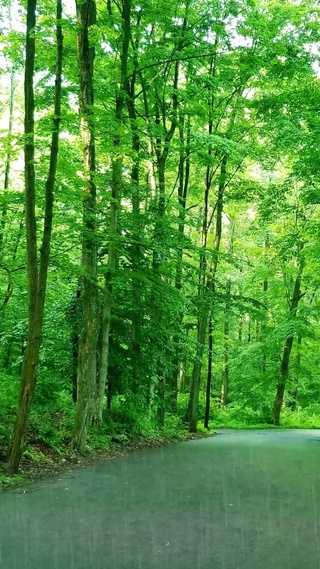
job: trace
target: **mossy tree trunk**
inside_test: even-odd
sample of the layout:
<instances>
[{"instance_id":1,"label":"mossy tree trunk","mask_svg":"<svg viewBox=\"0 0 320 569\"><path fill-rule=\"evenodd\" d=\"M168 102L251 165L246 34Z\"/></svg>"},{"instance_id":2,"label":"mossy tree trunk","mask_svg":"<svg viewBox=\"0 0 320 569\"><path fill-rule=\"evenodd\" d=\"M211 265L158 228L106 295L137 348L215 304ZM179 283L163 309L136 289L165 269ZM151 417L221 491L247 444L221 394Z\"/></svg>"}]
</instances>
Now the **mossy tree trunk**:
<instances>
[{"instance_id":1,"label":"mossy tree trunk","mask_svg":"<svg viewBox=\"0 0 320 569\"><path fill-rule=\"evenodd\" d=\"M79 83L79 105L83 154L83 224L82 247L82 269L83 273L82 286L82 324L79 344L77 388L77 400L73 438L74 447L80 452L84 452L86 443L88 428L92 420L94 403L96 394L97 354L98 330L98 299L97 276L96 193L95 174L96 166L95 153L94 88L93 84L94 72L95 46L90 44L90 30L96 21L96 9L95 0L76 0L77 22L78 26L77 37Z\"/></svg>"},{"instance_id":2,"label":"mossy tree trunk","mask_svg":"<svg viewBox=\"0 0 320 569\"><path fill-rule=\"evenodd\" d=\"M35 50L36 45L34 32L36 21L36 0L28 0L27 9L26 53L25 68L25 146L24 150L25 164L25 215L27 246L28 302L28 334L27 343L23 358L18 408L8 460L8 471L17 473L25 443L32 399L36 385L36 378L39 356L43 323L53 220L54 190L57 166L61 105L61 89L63 42L61 23L62 11L61 0L57 0L57 23L56 36L57 46L55 92L54 112L52 128L49 168L45 186L45 201L44 222L40 252L40 262L38 271L36 204L35 181L35 152L34 115L35 109L34 88Z\"/></svg>"}]
</instances>

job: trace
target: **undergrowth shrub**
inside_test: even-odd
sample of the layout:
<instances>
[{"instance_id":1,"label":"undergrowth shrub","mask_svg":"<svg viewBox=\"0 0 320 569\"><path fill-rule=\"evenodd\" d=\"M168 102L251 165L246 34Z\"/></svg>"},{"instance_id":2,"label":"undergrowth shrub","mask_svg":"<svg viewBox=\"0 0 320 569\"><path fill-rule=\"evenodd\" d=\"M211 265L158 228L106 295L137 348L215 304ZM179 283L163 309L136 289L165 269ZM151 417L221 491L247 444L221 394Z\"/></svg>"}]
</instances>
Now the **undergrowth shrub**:
<instances>
[{"instance_id":1,"label":"undergrowth shrub","mask_svg":"<svg viewBox=\"0 0 320 569\"><path fill-rule=\"evenodd\" d=\"M182 419L185 415L187 410L189 398L189 394L183 393L178 396L177 408L178 416ZM198 420L203 422L205 417L206 397L204 393L200 392L199 397ZM209 418L214 419L217 414L217 403L216 399L212 398L211 401Z\"/></svg>"},{"instance_id":2,"label":"undergrowth shrub","mask_svg":"<svg viewBox=\"0 0 320 569\"><path fill-rule=\"evenodd\" d=\"M43 405L33 406L31 411L29 425L29 438L30 442L41 443L45 446L54 450L59 451L70 443L73 429L74 407L69 393L62 392L54 402L50 402L47 406Z\"/></svg>"},{"instance_id":3,"label":"undergrowth shrub","mask_svg":"<svg viewBox=\"0 0 320 569\"><path fill-rule=\"evenodd\" d=\"M19 379L14 376L10 376L4 373L0 373L0 397L1 401L0 416L0 456L4 455L9 444L15 417L19 383Z\"/></svg>"},{"instance_id":4,"label":"undergrowth shrub","mask_svg":"<svg viewBox=\"0 0 320 569\"><path fill-rule=\"evenodd\" d=\"M295 412L286 408L282 410L281 419L281 426L288 428L315 429L320 429L320 404L313 404L303 409L298 408Z\"/></svg>"},{"instance_id":5,"label":"undergrowth shrub","mask_svg":"<svg viewBox=\"0 0 320 569\"><path fill-rule=\"evenodd\" d=\"M128 395L119 395L114 398L112 406L111 418L114 425L114 432L125 431L133 435L148 435L154 430L155 425L152 419L150 419L148 409L145 403L145 399L141 395L135 394Z\"/></svg>"},{"instance_id":6,"label":"undergrowth shrub","mask_svg":"<svg viewBox=\"0 0 320 569\"><path fill-rule=\"evenodd\" d=\"M242 425L250 425L260 424L265 422L265 418L263 412L260 410L254 410L250 407L246 406L234 405L228 405L223 411L222 409L218 411L214 422L222 425L229 426L241 424Z\"/></svg>"}]
</instances>

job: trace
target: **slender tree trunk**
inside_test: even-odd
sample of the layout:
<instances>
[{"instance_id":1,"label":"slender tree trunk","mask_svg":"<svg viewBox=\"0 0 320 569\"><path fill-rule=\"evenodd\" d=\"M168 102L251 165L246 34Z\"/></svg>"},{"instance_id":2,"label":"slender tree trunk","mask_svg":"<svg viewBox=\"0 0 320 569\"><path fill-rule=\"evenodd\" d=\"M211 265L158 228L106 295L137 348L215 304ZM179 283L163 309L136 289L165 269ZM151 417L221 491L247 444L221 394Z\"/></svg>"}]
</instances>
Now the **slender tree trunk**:
<instances>
[{"instance_id":1,"label":"slender tree trunk","mask_svg":"<svg viewBox=\"0 0 320 569\"><path fill-rule=\"evenodd\" d=\"M133 161L131 172L131 184L132 206L133 223L131 253L132 273L132 314L131 318L132 324L131 356L132 376L132 388L133 392L137 392L140 386L141 358L141 349L140 340L143 323L142 310L142 287L138 276L141 269L141 261L142 259L140 241L142 237L142 229L140 209L140 138L139 131L137 127L137 116L135 104L135 96L136 77L138 65L137 54L139 45L135 45L134 69L131 79L127 83L127 107L130 120L132 141ZM141 10L138 15L137 26L140 26L141 14Z\"/></svg>"},{"instance_id":2,"label":"slender tree trunk","mask_svg":"<svg viewBox=\"0 0 320 569\"><path fill-rule=\"evenodd\" d=\"M21 239L23 234L25 218L25 209L23 212L23 217L20 221L19 226L18 233L14 247L13 251L12 260L15 261L17 257L17 254Z\"/></svg>"},{"instance_id":3,"label":"slender tree trunk","mask_svg":"<svg viewBox=\"0 0 320 569\"><path fill-rule=\"evenodd\" d=\"M162 270L166 255L164 252L164 226L166 203L166 182L165 178L167 158L169 154L171 142L177 127L178 93L177 95L180 61L175 62L173 86L174 92L173 96L171 124L170 128L164 127L165 132L163 137L157 135L154 149L156 157L158 190L158 196L156 209L157 213L154 230L153 239L154 242L152 266L155 279L159 284L163 282ZM151 302L153 308L151 320L153 325L151 344L152 344L152 357L151 368L153 377L156 378L156 383L155 390L157 398L157 414L160 425L164 425L165 417L165 381L159 354L159 339L155 331L159 328L164 331L163 302L159 302L159 296L153 292ZM159 105L159 101L157 96L156 109L156 122L157 128L166 123L165 112L163 108L163 124L161 122ZM163 337L161 342L164 344L168 341Z\"/></svg>"},{"instance_id":4,"label":"slender tree trunk","mask_svg":"<svg viewBox=\"0 0 320 569\"><path fill-rule=\"evenodd\" d=\"M206 406L205 411L204 428L209 429L210 410L211 400L211 396L212 374L213 350L213 317L210 313L209 323L208 336L209 340L208 351L209 351L208 364L207 380L206 389Z\"/></svg>"},{"instance_id":5,"label":"slender tree trunk","mask_svg":"<svg viewBox=\"0 0 320 569\"><path fill-rule=\"evenodd\" d=\"M157 388L157 417L159 426L162 427L165 425L165 410L166 412L165 403L165 378L163 374L159 374Z\"/></svg>"},{"instance_id":6,"label":"slender tree trunk","mask_svg":"<svg viewBox=\"0 0 320 569\"><path fill-rule=\"evenodd\" d=\"M273 412L271 420L271 424L278 425L280 424L280 417L286 386L289 376L289 367L290 359L294 338L294 334L291 334L286 340L283 352L280 369L280 374L274 405ZM290 306L290 318L295 319L301 295L301 282L304 266L304 261L303 257L300 257L299 271L296 277L293 294ZM301 253L303 246L302 244L299 252Z\"/></svg>"},{"instance_id":7,"label":"slender tree trunk","mask_svg":"<svg viewBox=\"0 0 320 569\"><path fill-rule=\"evenodd\" d=\"M132 311L132 334L131 351L132 373L132 388L135 393L139 389L140 379L139 377L141 369L140 363L141 353L141 345L140 338L142 330L142 287L138 276L141 269L141 248L139 244L141 237L141 225L139 179L139 164L140 140L138 135L133 133L132 148L134 152L134 162L131 173L132 195L132 205L134 220L133 243L131 248L132 270L132 298L133 302Z\"/></svg>"},{"instance_id":8,"label":"slender tree trunk","mask_svg":"<svg viewBox=\"0 0 320 569\"><path fill-rule=\"evenodd\" d=\"M82 290L82 326L79 345L79 358L77 388L77 400L73 438L74 447L83 453L85 449L88 428L92 420L96 390L98 325L97 253L96 218L95 151L94 104L94 88L93 83L94 69L95 47L90 45L90 30L96 21L96 9L95 0L76 0L78 32L77 38L78 56L79 88L79 108L81 120L81 129L83 152L83 219L82 264L83 273Z\"/></svg>"},{"instance_id":9,"label":"slender tree trunk","mask_svg":"<svg viewBox=\"0 0 320 569\"><path fill-rule=\"evenodd\" d=\"M202 358L204 350L205 339L208 314L209 310L206 305L205 301L206 289L207 253L207 242L210 225L208 221L209 201L209 194L211 186L211 168L209 165L206 170L206 176L204 196L204 202L201 237L201 247L199 263L198 299L197 334L197 343L196 356L192 372L190 393L187 412L185 418L186 423L191 421L193 405L193 401L196 391L196 386L195 381L200 381L200 377L202 364ZM209 134L212 134L213 122L209 122ZM208 152L211 157L211 147Z\"/></svg>"},{"instance_id":10,"label":"slender tree trunk","mask_svg":"<svg viewBox=\"0 0 320 569\"><path fill-rule=\"evenodd\" d=\"M45 187L45 208L44 223L40 255L40 267L38 273L37 260L37 242L35 179L34 154L35 154L34 135L34 83L35 43L34 31L36 20L36 0L28 0L27 13L26 57L25 70L25 196L27 245L28 288L28 302L29 306L28 327L28 338L23 360L18 409L8 461L8 471L17 473L25 441L32 398L35 389L37 368L41 343L47 280L52 230L53 214L54 189L57 165L61 106L61 85L63 42L61 23L62 11L61 0L57 1L57 51L55 97L49 169Z\"/></svg>"},{"instance_id":11,"label":"slender tree trunk","mask_svg":"<svg viewBox=\"0 0 320 569\"><path fill-rule=\"evenodd\" d=\"M296 375L293 380L293 384L291 387L289 394L291 398L291 401L289 402L289 406L293 412L294 411L295 411L297 407L298 387L301 368L301 350L302 338L300 334L299 335L297 341L296 365Z\"/></svg>"},{"instance_id":12,"label":"slender tree trunk","mask_svg":"<svg viewBox=\"0 0 320 569\"><path fill-rule=\"evenodd\" d=\"M214 172L210 164L206 168L204 199L201 240L201 249L199 263L198 303L197 324L197 343L196 354L191 378L190 393L187 411L185 417L185 421L190 423L190 430L195 432L197 428L198 405L199 389L197 385L200 381L202 362L202 358L204 350L208 312L205 302L206 275L207 263L207 242L208 232L210 228L210 221L208 220L209 204L209 195L212 183ZM208 101L208 133L210 137L213 132L213 120L212 113L214 105L214 93ZM216 72L216 53L212 58L210 64L210 74L214 79ZM208 153L209 163L212 160L212 149L209 143ZM216 35L215 48L218 42L218 35ZM193 420L193 425L191 426L192 415L194 415Z\"/></svg>"},{"instance_id":13,"label":"slender tree trunk","mask_svg":"<svg viewBox=\"0 0 320 569\"><path fill-rule=\"evenodd\" d=\"M163 229L165 210L165 168L166 160L162 156L158 156L157 170L158 174L158 185L159 189L158 212L157 210L158 218L155 225L154 237L155 245L153 253L153 271L157 280L161 282L161 267L163 264L163 252L159 250L159 246L163 243ZM154 354L153 355L153 368L155 372L156 382L157 410L157 414L159 425L163 426L165 422L165 386L163 372L158 352L158 343L155 334L156 327L163 325L162 302L160 307L158 299L155 294L152 303L154 310L153 318L154 328L152 342Z\"/></svg>"},{"instance_id":14,"label":"slender tree trunk","mask_svg":"<svg viewBox=\"0 0 320 569\"><path fill-rule=\"evenodd\" d=\"M179 241L177 249L177 261L175 281L175 287L177 291L181 291L182 287L183 269L183 260L185 223L187 198L190 174L190 164L189 151L191 130L190 123L190 117L188 117L187 128L187 139L185 142L184 129L185 118L181 113L179 130L180 136L180 151L179 174L178 198L179 206L178 223ZM178 386L178 379L181 367L180 344L180 336L176 335L173 339L174 350L173 363L173 368L170 380L169 406L172 412L176 414L177 408ZM178 318L177 327L180 332L183 320L183 311L181 311Z\"/></svg>"},{"instance_id":15,"label":"slender tree trunk","mask_svg":"<svg viewBox=\"0 0 320 569\"><path fill-rule=\"evenodd\" d=\"M243 339L243 318L241 315L239 319L238 335L238 339L240 344L242 343Z\"/></svg>"},{"instance_id":16,"label":"slender tree trunk","mask_svg":"<svg viewBox=\"0 0 320 569\"><path fill-rule=\"evenodd\" d=\"M76 298L72 301L71 314L72 321L71 322L71 327L72 331L71 333L72 355L72 394L73 402L77 404L77 385L78 375L79 353L79 330L80 326L79 321L79 306L81 299L81 293L80 284L79 282L76 293Z\"/></svg>"},{"instance_id":17,"label":"slender tree trunk","mask_svg":"<svg viewBox=\"0 0 320 569\"><path fill-rule=\"evenodd\" d=\"M224 331L224 346L223 361L222 374L221 397L221 407L224 408L228 401L229 379L229 358L230 326L229 320L230 320L231 291L232 284L230 279L229 279L226 286L226 299L225 308ZM233 254L234 230L235 228L233 219L230 225L230 236L228 252L231 257Z\"/></svg>"},{"instance_id":18,"label":"slender tree trunk","mask_svg":"<svg viewBox=\"0 0 320 569\"><path fill-rule=\"evenodd\" d=\"M197 432L198 411L202 361L204 350L206 336L208 317L210 309L210 304L205 297L208 293L212 300L215 288L215 283L219 257L220 246L222 231L222 224L223 202L226 179L227 156L224 156L222 160L219 180L218 195L216 211L216 222L213 265L211 271L201 303L201 307L197 337L197 352L192 375L192 383L191 387L192 397L190 424L190 432Z\"/></svg>"},{"instance_id":19,"label":"slender tree trunk","mask_svg":"<svg viewBox=\"0 0 320 569\"><path fill-rule=\"evenodd\" d=\"M109 370L107 378L107 404L106 406L107 412L111 410L113 395L114 397L114 387L112 379L112 374L109 372L112 370ZM112 328L110 328L109 335L109 349L112 350L113 338L113 333Z\"/></svg>"},{"instance_id":20,"label":"slender tree trunk","mask_svg":"<svg viewBox=\"0 0 320 569\"><path fill-rule=\"evenodd\" d=\"M177 124L178 96L178 86L180 62L176 59L174 71L171 123L170 128L166 128L167 120L164 106L162 110L162 118L160 111L160 97L155 92L155 108L157 135L155 136L149 122L151 114L149 110L147 86L141 73L140 77L146 114L148 121L150 140L149 153L156 156L157 176L157 186L155 182L153 160L150 160L149 177L151 184L151 199L154 203L157 214L154 230L153 239L154 243L152 264L155 280L160 284L162 279L161 270L163 263L163 235L166 197L165 190L165 169L172 139L176 130ZM159 338L154 334L157 327L163 329L162 302L160 303L157 295L153 290L150 303L152 307L151 320L151 351L149 395L150 414L155 393L158 399L158 405L161 410L158 414L164 417L165 411L165 395L164 382L158 351ZM186 18L184 21L182 35L185 31ZM182 38L177 45L178 52L181 44ZM164 133L162 137L159 133L163 127ZM187 12L189 3L187 1L186 10ZM165 343L164 338L161 343Z\"/></svg>"},{"instance_id":21,"label":"slender tree trunk","mask_svg":"<svg viewBox=\"0 0 320 569\"><path fill-rule=\"evenodd\" d=\"M112 383L110 379L108 377L107 388L107 411L111 411L113 393L112 392Z\"/></svg>"},{"instance_id":22,"label":"slender tree trunk","mask_svg":"<svg viewBox=\"0 0 320 569\"><path fill-rule=\"evenodd\" d=\"M226 294L227 296L225 312L224 329L224 348L222 370L221 400L221 407L224 408L228 401L229 377L229 329L230 307L231 281L229 281L227 284Z\"/></svg>"},{"instance_id":23,"label":"slender tree trunk","mask_svg":"<svg viewBox=\"0 0 320 569\"><path fill-rule=\"evenodd\" d=\"M117 240L118 230L117 226L120 203L120 196L122 185L122 157L120 154L121 130L121 124L123 117L123 111L126 101L126 94L128 82L127 75L130 36L131 32L131 0L123 0L122 7L123 37L122 41L121 64L121 72L120 85L116 101L115 121L116 121L113 143L114 155L112 159L112 197L110 208L109 241L107 270L105 284L102 320L102 346L100 360L100 368L98 377L97 394L97 405L95 411L95 422L100 423L102 419L103 406L106 384L108 368L109 348L109 339L111 320L113 289L113 280L117 263Z\"/></svg>"},{"instance_id":24,"label":"slender tree trunk","mask_svg":"<svg viewBox=\"0 0 320 569\"><path fill-rule=\"evenodd\" d=\"M9 107L9 122L8 126L9 148L5 160L5 165L4 186L3 190L4 200L2 210L0 226L0 259L2 259L3 253L3 245L5 228L7 219L8 209L7 196L9 188L10 173L11 163L11 139L13 128L13 115L14 103L15 81L15 72L12 66L10 73L10 84Z\"/></svg>"},{"instance_id":25,"label":"slender tree trunk","mask_svg":"<svg viewBox=\"0 0 320 569\"><path fill-rule=\"evenodd\" d=\"M263 320L261 323L261 341L265 343L266 331L266 322ZM261 365L261 371L264 375L266 372L266 352L264 348ZM268 280L264 278L263 285L263 290L265 294L268 290ZM269 246L268 245L268 240L266 240L265 247Z\"/></svg>"}]
</instances>

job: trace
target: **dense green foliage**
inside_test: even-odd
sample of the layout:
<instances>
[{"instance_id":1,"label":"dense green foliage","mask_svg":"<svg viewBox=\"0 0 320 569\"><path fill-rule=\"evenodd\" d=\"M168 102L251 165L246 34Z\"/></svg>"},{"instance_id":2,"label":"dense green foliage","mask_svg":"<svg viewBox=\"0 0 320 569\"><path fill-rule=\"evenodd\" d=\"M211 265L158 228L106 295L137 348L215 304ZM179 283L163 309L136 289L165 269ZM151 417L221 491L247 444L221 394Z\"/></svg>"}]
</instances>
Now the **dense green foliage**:
<instances>
[{"instance_id":1,"label":"dense green foliage","mask_svg":"<svg viewBox=\"0 0 320 569\"><path fill-rule=\"evenodd\" d=\"M104 2L97 1L97 20L89 29L90 46L95 52L93 76L94 104L90 106L89 130L93 123L96 162L90 178L96 189L96 202L88 213L94 217L90 238L82 208L89 185L84 169L78 104L77 25L73 7L66 3L61 23L64 36L60 141L55 188L53 230L39 365L28 428L28 440L57 449L72 445L79 364L79 341L84 327L83 284L90 281L97 293L96 328L97 376L105 352L108 362L102 419L94 409L99 396L90 386L89 445L95 449L107 444L115 433L151 435L163 427L173 433L186 423L202 425L206 415L206 390L210 395L210 426L249 426L279 422L274 408L276 393L285 426L320 426L319 284L320 236L319 135L320 128L319 43L319 9L316 1L248 0L231 1L176 0ZM20 378L28 333L27 269L23 164L23 75L25 56L24 3L1 0L0 201L0 402L0 449L3 456L9 447L18 398ZM35 120L36 222L40 240L44 215L44 190L48 172L55 91L55 4L48 0L38 6L35 34L36 48L34 81ZM90 240L94 243L97 275L87 273L82 250ZM103 321L107 326L108 351L103 352ZM107 323L102 316L106 302L111 315Z\"/></svg>"}]
</instances>

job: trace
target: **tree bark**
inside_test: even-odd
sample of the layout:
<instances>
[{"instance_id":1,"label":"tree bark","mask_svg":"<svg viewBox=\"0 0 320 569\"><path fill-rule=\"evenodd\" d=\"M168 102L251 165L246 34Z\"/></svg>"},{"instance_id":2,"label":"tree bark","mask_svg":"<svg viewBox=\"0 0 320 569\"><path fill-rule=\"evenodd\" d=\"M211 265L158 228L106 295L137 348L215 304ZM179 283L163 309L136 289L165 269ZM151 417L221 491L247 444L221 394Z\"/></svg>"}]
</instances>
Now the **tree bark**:
<instances>
[{"instance_id":1,"label":"tree bark","mask_svg":"<svg viewBox=\"0 0 320 569\"><path fill-rule=\"evenodd\" d=\"M302 338L300 334L298 336L297 342L296 365L296 374L294 378L290 388L289 395L291 399L288 404L288 406L292 411L296 411L298 401L297 399L298 395L298 391L299 379L301 368L301 350Z\"/></svg>"},{"instance_id":2,"label":"tree bark","mask_svg":"<svg viewBox=\"0 0 320 569\"><path fill-rule=\"evenodd\" d=\"M209 429L210 410L211 402L211 396L212 374L213 350L213 317L210 313L209 324L208 335L209 339L208 348L209 353L208 360L208 370L207 374L206 395L206 406L205 411L204 428Z\"/></svg>"},{"instance_id":3,"label":"tree bark","mask_svg":"<svg viewBox=\"0 0 320 569\"><path fill-rule=\"evenodd\" d=\"M205 304L205 298L207 259L207 242L208 232L210 228L210 221L208 220L209 202L209 195L212 184L214 172L210 164L208 164L206 169L202 226L201 241L201 247L199 265L198 300L197 329L197 343L196 354L192 373L189 400L185 419L190 425L190 430L196 432L197 426L199 388L196 384L200 382L202 363L206 333L207 320L209 312ZM208 99L208 135L211 136L213 132L213 118L212 114L214 105L214 94ZM210 63L210 74L214 79L216 72L216 64L217 60L215 52ZM208 157L210 162L212 155L212 148L209 143L208 152ZM215 42L215 47L217 46L218 38L217 34ZM191 427L192 415L195 415L192 420L193 424Z\"/></svg>"},{"instance_id":4,"label":"tree bark","mask_svg":"<svg viewBox=\"0 0 320 569\"><path fill-rule=\"evenodd\" d=\"M272 417L270 423L276 425L280 425L280 418L286 386L289 376L289 367L290 359L294 338L293 332L286 340L283 352L280 369L280 374L274 405ZM299 268L297 276L296 276L293 294L290 305L290 318L294 320L296 316L299 303L301 296L301 283L304 266L304 259L300 254ZM301 244L299 253L301 254L303 248L303 244Z\"/></svg>"},{"instance_id":5,"label":"tree bark","mask_svg":"<svg viewBox=\"0 0 320 569\"><path fill-rule=\"evenodd\" d=\"M223 361L222 374L221 397L221 407L224 408L228 401L229 379L229 344L230 340L229 336L230 332L230 325L229 321L230 317L231 291L232 284L230 278L227 282L226 289L225 317L224 320L224 344ZM233 254L234 230L234 220L232 220L230 224L230 236L228 252L231 257Z\"/></svg>"},{"instance_id":6,"label":"tree bark","mask_svg":"<svg viewBox=\"0 0 320 569\"><path fill-rule=\"evenodd\" d=\"M207 320L209 312L205 302L206 290L207 250L207 245L208 233L210 226L208 219L209 203L209 194L212 181L211 170L211 166L207 165L206 174L204 195L203 212L201 236L201 247L199 263L198 296L197 334L197 343L196 356L192 372L190 393L187 412L185 417L185 421L190 423L192 414L193 405L193 401L195 394L195 384L200 378L206 333ZM213 124L212 120L209 120L208 130L208 134L212 135ZM209 146L208 154L210 158L212 151Z\"/></svg>"},{"instance_id":7,"label":"tree bark","mask_svg":"<svg viewBox=\"0 0 320 569\"><path fill-rule=\"evenodd\" d=\"M135 102L136 96L136 80L138 65L138 52L139 44L138 41L134 47L134 70L130 79L127 83L127 105L131 129L131 144L133 155L133 162L131 170L131 196L133 221L131 255L132 277L132 303L131 314L132 328L131 351L132 381L132 388L133 392L137 392L140 386L141 358L141 349L140 340L143 323L142 308L143 304L142 297L142 287L138 276L141 269L141 263L142 259L140 242L142 233L142 228L140 208L140 135L137 126L137 115ZM138 14L137 26L140 26L141 16L141 10Z\"/></svg>"},{"instance_id":8,"label":"tree bark","mask_svg":"<svg viewBox=\"0 0 320 569\"><path fill-rule=\"evenodd\" d=\"M79 312L81 297L81 285L79 282L76 292L76 296L72 302L71 309L71 330L72 358L72 394L73 402L77 404L77 394L78 390L77 386L78 378L79 351L79 332L80 328L79 317Z\"/></svg>"},{"instance_id":9,"label":"tree bark","mask_svg":"<svg viewBox=\"0 0 320 569\"><path fill-rule=\"evenodd\" d=\"M4 184L3 193L4 197L4 201L2 211L0 226L0 260L2 260L3 254L3 247L4 235L7 218L8 210L7 195L9 188L10 173L11 163L11 140L9 142L9 148L6 155L5 162ZM9 114L8 135L10 139L11 139L13 128L13 115L14 103L15 81L15 74L14 67L12 67L10 73L10 84L9 107Z\"/></svg>"},{"instance_id":10,"label":"tree bark","mask_svg":"<svg viewBox=\"0 0 320 569\"><path fill-rule=\"evenodd\" d=\"M116 100L115 121L116 121L114 138L113 139L113 148L114 154L112 160L112 197L110 208L109 241L107 270L105 281L102 321L102 344L100 360L100 367L98 376L97 395L97 402L94 421L101 424L108 369L109 349L109 339L111 320L113 289L113 280L117 263L117 257L118 213L120 205L120 195L122 184L122 156L120 155L121 129L121 124L123 117L123 111L126 101L127 82L128 84L127 73L131 27L131 0L123 0L122 8L123 35L122 40L121 63L121 71L120 84Z\"/></svg>"},{"instance_id":11,"label":"tree bark","mask_svg":"<svg viewBox=\"0 0 320 569\"><path fill-rule=\"evenodd\" d=\"M187 132L186 141L184 132L185 118L181 113L179 122L180 146L179 176L178 197L179 206L178 223L179 242L177 249L177 261L175 281L175 287L177 291L182 291L183 265L184 237L187 199L190 174L190 160L189 153L191 129L190 120L189 116L187 120ZM175 414L177 410L178 386L178 379L181 367L180 344L180 338L178 334L173 338L174 350L173 363L173 368L169 383L170 387L170 391L168 399L170 410ZM179 315L177 325L180 332L183 320L183 312L181 311Z\"/></svg>"},{"instance_id":12,"label":"tree bark","mask_svg":"<svg viewBox=\"0 0 320 569\"><path fill-rule=\"evenodd\" d=\"M198 411L202 361L204 350L206 335L208 318L211 307L206 297L208 294L212 298L214 293L216 276L218 265L220 246L222 231L222 223L223 203L226 180L227 157L225 155L222 159L219 179L218 194L216 210L216 217L215 240L213 251L214 255L213 265L201 300L199 322L197 334L197 352L192 375L191 394L192 392L191 403L190 428L190 432L197 432Z\"/></svg>"},{"instance_id":13,"label":"tree bark","mask_svg":"<svg viewBox=\"0 0 320 569\"><path fill-rule=\"evenodd\" d=\"M153 236L153 255L152 266L155 280L160 284L163 279L161 271L164 264L165 256L163 252L164 246L164 224L166 204L166 165L169 154L172 139L176 130L177 126L178 94L177 95L179 74L180 62L176 61L174 68L173 88L174 92L172 98L172 112L170 129L165 126L166 122L165 109L162 109L162 113L164 136L158 135L155 141L154 149L156 157L157 183L157 187L158 191L156 209L156 218ZM157 333L158 329L164 330L163 306L162 299L159 303L159 295L153 292L151 300L152 310L151 320L153 325L151 342L153 354L152 357L152 362L150 367L156 380L155 391L157 398L157 414L160 426L163 426L165 421L165 382L162 367L159 356L159 345ZM159 98L156 93L156 124L159 128L161 124L159 102ZM152 401L152 395L150 391L151 396L149 401ZM154 381L151 375L151 382Z\"/></svg>"},{"instance_id":14,"label":"tree bark","mask_svg":"<svg viewBox=\"0 0 320 569\"><path fill-rule=\"evenodd\" d=\"M77 384L77 401L73 437L73 446L82 453L85 449L88 428L92 420L94 403L96 391L98 324L97 252L96 219L95 150L94 101L94 70L95 48L90 42L90 28L96 23L96 9L95 0L76 0L76 6L78 30L77 35L78 64L79 82L79 109L81 120L81 130L83 153L83 225L82 248L82 268L83 272L82 291L82 326L79 345L79 360Z\"/></svg>"},{"instance_id":15,"label":"tree bark","mask_svg":"<svg viewBox=\"0 0 320 569\"><path fill-rule=\"evenodd\" d=\"M225 407L228 401L229 377L229 328L230 306L231 282L232 281L228 281L227 286L226 293L227 297L225 310L224 331L224 348L222 370L221 398L221 405L222 409Z\"/></svg>"},{"instance_id":16,"label":"tree bark","mask_svg":"<svg viewBox=\"0 0 320 569\"><path fill-rule=\"evenodd\" d=\"M35 172L34 159L35 155L34 134L34 84L35 40L34 31L36 20L36 0L28 0L27 13L26 57L25 68L25 147L24 151L25 159L25 205L27 244L28 294L29 315L28 320L28 338L23 360L18 409L8 461L8 471L17 473L25 442L32 398L36 384L36 377L41 341L51 240L53 217L54 189L57 165L61 106L61 86L63 43L61 23L62 11L61 0L57 0L57 27L56 31L57 51L54 112L52 130L49 169L45 187L45 206L44 223L40 253L40 267L38 273L37 260L37 240L35 178Z\"/></svg>"}]
</instances>

